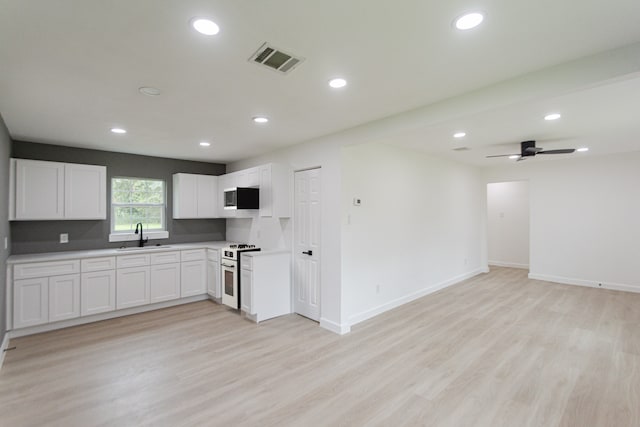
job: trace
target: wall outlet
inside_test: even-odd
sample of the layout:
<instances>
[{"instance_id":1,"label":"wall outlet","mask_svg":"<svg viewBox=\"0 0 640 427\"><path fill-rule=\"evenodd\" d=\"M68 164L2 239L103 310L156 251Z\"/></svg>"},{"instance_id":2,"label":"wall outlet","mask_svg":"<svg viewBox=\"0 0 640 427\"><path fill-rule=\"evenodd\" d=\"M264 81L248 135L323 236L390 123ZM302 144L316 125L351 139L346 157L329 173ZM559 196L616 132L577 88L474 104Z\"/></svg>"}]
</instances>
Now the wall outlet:
<instances>
[{"instance_id":1,"label":"wall outlet","mask_svg":"<svg viewBox=\"0 0 640 427\"><path fill-rule=\"evenodd\" d=\"M60 236L60 243L67 243L69 242L68 233L61 233Z\"/></svg>"},{"instance_id":2,"label":"wall outlet","mask_svg":"<svg viewBox=\"0 0 640 427\"><path fill-rule=\"evenodd\" d=\"M361 206L362 200L359 198L353 198L353 205L356 206Z\"/></svg>"}]
</instances>

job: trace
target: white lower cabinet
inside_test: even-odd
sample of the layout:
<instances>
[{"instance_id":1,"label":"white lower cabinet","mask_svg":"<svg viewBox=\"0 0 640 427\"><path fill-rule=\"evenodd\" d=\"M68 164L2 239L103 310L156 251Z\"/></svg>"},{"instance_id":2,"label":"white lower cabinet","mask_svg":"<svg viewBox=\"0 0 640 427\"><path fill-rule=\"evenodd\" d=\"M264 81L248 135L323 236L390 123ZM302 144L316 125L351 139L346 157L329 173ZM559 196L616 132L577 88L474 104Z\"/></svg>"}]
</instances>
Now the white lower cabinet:
<instances>
[{"instance_id":1,"label":"white lower cabinet","mask_svg":"<svg viewBox=\"0 0 640 427\"><path fill-rule=\"evenodd\" d=\"M48 294L49 286L49 277L37 278L17 280L14 281L14 296L13 328L19 328L43 324L49 322L49 298Z\"/></svg>"},{"instance_id":2,"label":"white lower cabinet","mask_svg":"<svg viewBox=\"0 0 640 427\"><path fill-rule=\"evenodd\" d=\"M286 252L248 252L241 255L240 286L241 310L249 315L257 322L287 314L291 312L291 288L290 284L291 256Z\"/></svg>"},{"instance_id":3,"label":"white lower cabinet","mask_svg":"<svg viewBox=\"0 0 640 427\"><path fill-rule=\"evenodd\" d=\"M216 250L207 250L207 292L211 297L216 298L220 298L222 297L220 285L221 281L220 279L220 275L219 252Z\"/></svg>"},{"instance_id":4,"label":"white lower cabinet","mask_svg":"<svg viewBox=\"0 0 640 427\"><path fill-rule=\"evenodd\" d=\"M118 269L117 271L116 290L116 308L121 309L143 305L150 303L150 266L137 267Z\"/></svg>"},{"instance_id":5,"label":"white lower cabinet","mask_svg":"<svg viewBox=\"0 0 640 427\"><path fill-rule=\"evenodd\" d=\"M181 297L185 297L204 294L207 292L206 279L207 275L206 260L202 260L198 261L189 261L181 263Z\"/></svg>"},{"instance_id":6,"label":"white lower cabinet","mask_svg":"<svg viewBox=\"0 0 640 427\"><path fill-rule=\"evenodd\" d=\"M14 263L7 274L12 285L12 298L13 307L9 324L11 329L25 328L77 318L91 316L123 309L176 300L187 297L209 295L214 298L221 298L219 250L200 248L180 250L50 261Z\"/></svg>"},{"instance_id":7,"label":"white lower cabinet","mask_svg":"<svg viewBox=\"0 0 640 427\"><path fill-rule=\"evenodd\" d=\"M86 273L82 273L81 278L81 302L80 307L82 316L90 315L113 311L116 309L116 270L108 270Z\"/></svg>"},{"instance_id":8,"label":"white lower cabinet","mask_svg":"<svg viewBox=\"0 0 640 427\"><path fill-rule=\"evenodd\" d=\"M67 275L16 280L14 281L13 328L19 328L38 325L80 317L80 274Z\"/></svg>"},{"instance_id":9,"label":"white lower cabinet","mask_svg":"<svg viewBox=\"0 0 640 427\"><path fill-rule=\"evenodd\" d=\"M181 269L179 263L168 264L152 265L150 272L151 276L150 301L152 303L176 299L180 297L181 281Z\"/></svg>"},{"instance_id":10,"label":"white lower cabinet","mask_svg":"<svg viewBox=\"0 0 640 427\"><path fill-rule=\"evenodd\" d=\"M49 277L49 322L53 322L80 317L80 274L74 274L72 275Z\"/></svg>"},{"instance_id":11,"label":"white lower cabinet","mask_svg":"<svg viewBox=\"0 0 640 427\"><path fill-rule=\"evenodd\" d=\"M253 305L252 294L252 277L253 275L251 270L241 269L240 273L241 277L241 311L251 314L255 314L255 310Z\"/></svg>"}]
</instances>

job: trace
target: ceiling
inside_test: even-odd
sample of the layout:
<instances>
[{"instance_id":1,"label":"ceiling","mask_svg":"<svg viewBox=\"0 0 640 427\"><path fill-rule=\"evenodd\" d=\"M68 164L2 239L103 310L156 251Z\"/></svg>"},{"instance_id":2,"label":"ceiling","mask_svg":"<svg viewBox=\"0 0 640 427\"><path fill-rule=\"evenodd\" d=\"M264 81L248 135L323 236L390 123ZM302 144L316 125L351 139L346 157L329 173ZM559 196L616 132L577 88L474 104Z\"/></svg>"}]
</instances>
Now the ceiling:
<instances>
[{"instance_id":1,"label":"ceiling","mask_svg":"<svg viewBox=\"0 0 640 427\"><path fill-rule=\"evenodd\" d=\"M640 1L562 0L497 0L463 1L407 0L392 2L348 1L146 0L55 0L0 0L0 110L13 139L151 155L227 163L320 137L427 106L567 62L640 42ZM590 85L568 92L564 90L494 108L488 102L486 110L396 131L394 142L471 163L488 165L504 159L484 160L485 155L512 152L521 139L539 139L546 149L590 145L591 153L639 150L640 124L634 124L633 112L640 111L640 77L636 76ZM286 76L247 61L264 41L306 60ZM454 29L451 22L463 12L481 9L487 17L480 27L464 32ZM222 28L217 36L201 36L189 26L191 18L209 16ZM347 88L331 90L326 82L337 75L349 81ZM137 92L142 85L160 88L162 95L152 98ZM544 123L542 115L562 109L562 120ZM250 118L262 114L271 118L267 125L256 125ZM453 140L451 133L463 129L468 133L464 140ZM127 128L126 135L115 135L108 130L113 127ZM455 146L468 146L469 152L452 152ZM211 141L211 147L200 148L199 141Z\"/></svg>"}]
</instances>

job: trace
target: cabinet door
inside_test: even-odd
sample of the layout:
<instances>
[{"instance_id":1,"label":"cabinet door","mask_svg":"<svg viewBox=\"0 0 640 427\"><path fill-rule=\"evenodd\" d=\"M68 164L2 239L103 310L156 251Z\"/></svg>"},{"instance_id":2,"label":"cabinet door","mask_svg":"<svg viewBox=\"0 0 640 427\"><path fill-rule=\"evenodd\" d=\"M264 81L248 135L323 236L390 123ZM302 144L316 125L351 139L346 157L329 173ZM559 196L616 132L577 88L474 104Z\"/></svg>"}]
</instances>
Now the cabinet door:
<instances>
[{"instance_id":1,"label":"cabinet door","mask_svg":"<svg viewBox=\"0 0 640 427\"><path fill-rule=\"evenodd\" d=\"M16 220L27 220L64 219L64 163L17 159L16 164Z\"/></svg>"},{"instance_id":2,"label":"cabinet door","mask_svg":"<svg viewBox=\"0 0 640 427\"><path fill-rule=\"evenodd\" d=\"M241 290L240 294L241 300L241 307L242 311L252 314L254 313L253 307L252 288L252 271L243 269L241 269L240 273L241 277L240 278Z\"/></svg>"},{"instance_id":3,"label":"cabinet door","mask_svg":"<svg viewBox=\"0 0 640 427\"><path fill-rule=\"evenodd\" d=\"M180 286L181 278L180 263L172 263L174 264L154 265L151 266L150 301L152 303L176 299L180 297Z\"/></svg>"},{"instance_id":4,"label":"cabinet door","mask_svg":"<svg viewBox=\"0 0 640 427\"><path fill-rule=\"evenodd\" d=\"M217 192L218 186L218 176L202 175L197 175L197 212L199 218L214 218L218 217L218 207L217 200L218 196Z\"/></svg>"},{"instance_id":5,"label":"cabinet door","mask_svg":"<svg viewBox=\"0 0 640 427\"><path fill-rule=\"evenodd\" d=\"M149 304L150 300L150 267L135 267L131 268L117 269L116 292L116 308L119 309Z\"/></svg>"},{"instance_id":6,"label":"cabinet door","mask_svg":"<svg viewBox=\"0 0 640 427\"><path fill-rule=\"evenodd\" d=\"M52 322L80 317L80 274L49 277L49 322Z\"/></svg>"},{"instance_id":7,"label":"cabinet door","mask_svg":"<svg viewBox=\"0 0 640 427\"><path fill-rule=\"evenodd\" d=\"M213 261L209 259L207 262L207 293L212 297L217 298L221 298L220 279L220 266L217 261Z\"/></svg>"},{"instance_id":8,"label":"cabinet door","mask_svg":"<svg viewBox=\"0 0 640 427\"><path fill-rule=\"evenodd\" d=\"M198 214L197 209L197 176L193 174L186 174L181 173L173 175L173 219L180 219L197 218Z\"/></svg>"},{"instance_id":9,"label":"cabinet door","mask_svg":"<svg viewBox=\"0 0 640 427\"><path fill-rule=\"evenodd\" d=\"M46 277L42 278L38 278L19 280L14 281L14 291L13 295L14 299L13 312L14 320L13 325L15 329L20 328L48 323L49 319L49 298L48 294L49 286L49 279Z\"/></svg>"},{"instance_id":10,"label":"cabinet door","mask_svg":"<svg viewBox=\"0 0 640 427\"><path fill-rule=\"evenodd\" d=\"M181 297L185 297L204 294L207 292L206 283L206 260L194 261L183 262L181 265Z\"/></svg>"},{"instance_id":11,"label":"cabinet door","mask_svg":"<svg viewBox=\"0 0 640 427\"><path fill-rule=\"evenodd\" d=\"M116 307L116 274L115 270L102 271L85 273L81 274L81 302L80 306L81 312L81 316L86 316L106 312L114 311Z\"/></svg>"},{"instance_id":12,"label":"cabinet door","mask_svg":"<svg viewBox=\"0 0 640 427\"><path fill-rule=\"evenodd\" d=\"M269 217L273 215L272 196L273 196L272 183L272 170L271 165L264 165L259 167L260 175L260 216L265 217Z\"/></svg>"},{"instance_id":13,"label":"cabinet door","mask_svg":"<svg viewBox=\"0 0 640 427\"><path fill-rule=\"evenodd\" d=\"M261 179L260 175L261 175L260 167L255 167L247 170L247 186L250 187L259 187L261 183Z\"/></svg>"},{"instance_id":14,"label":"cabinet door","mask_svg":"<svg viewBox=\"0 0 640 427\"><path fill-rule=\"evenodd\" d=\"M65 184L64 191L65 219L75 219L79 220L96 219L106 219L106 167L102 166L75 164L65 164Z\"/></svg>"}]
</instances>

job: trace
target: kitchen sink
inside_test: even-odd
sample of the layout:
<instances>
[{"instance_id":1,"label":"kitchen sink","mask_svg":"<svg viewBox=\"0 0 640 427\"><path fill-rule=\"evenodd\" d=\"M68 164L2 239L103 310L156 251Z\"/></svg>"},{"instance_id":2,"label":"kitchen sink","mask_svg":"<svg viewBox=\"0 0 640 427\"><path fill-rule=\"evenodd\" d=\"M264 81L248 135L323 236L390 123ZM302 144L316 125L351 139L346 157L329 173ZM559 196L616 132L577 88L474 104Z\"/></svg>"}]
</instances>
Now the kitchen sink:
<instances>
[{"instance_id":1,"label":"kitchen sink","mask_svg":"<svg viewBox=\"0 0 640 427\"><path fill-rule=\"evenodd\" d=\"M131 251L148 250L159 249L163 249L170 248L173 246L167 245L154 245L156 246L135 247L130 247L118 248L117 251L124 251L122 252Z\"/></svg>"}]
</instances>

